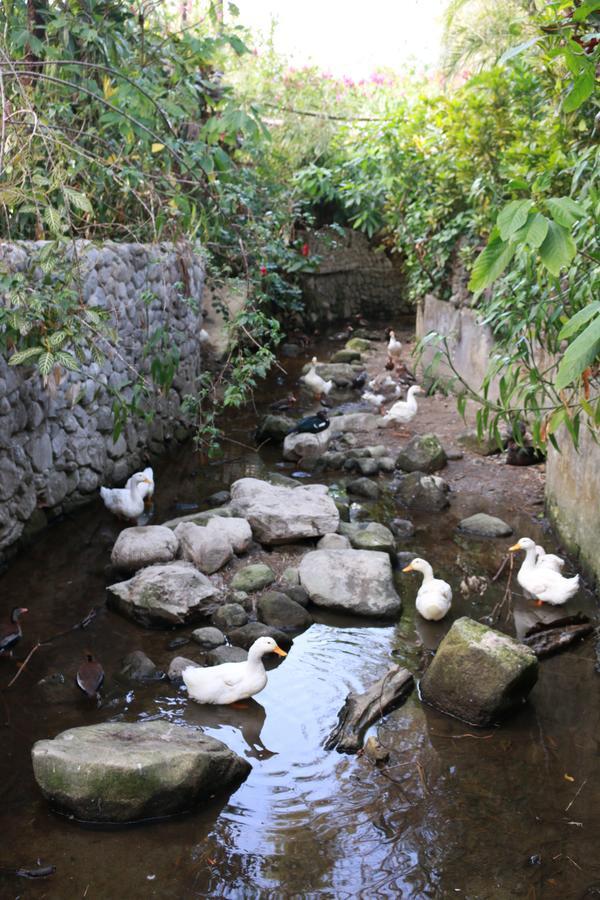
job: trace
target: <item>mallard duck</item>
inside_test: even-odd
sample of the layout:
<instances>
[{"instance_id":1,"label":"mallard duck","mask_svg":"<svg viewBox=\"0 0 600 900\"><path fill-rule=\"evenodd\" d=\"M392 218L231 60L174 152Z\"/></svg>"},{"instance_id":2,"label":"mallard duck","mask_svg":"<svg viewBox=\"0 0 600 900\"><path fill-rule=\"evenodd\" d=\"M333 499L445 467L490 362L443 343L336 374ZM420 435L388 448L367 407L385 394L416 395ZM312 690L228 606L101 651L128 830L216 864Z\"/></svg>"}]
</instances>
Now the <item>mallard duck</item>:
<instances>
[{"instance_id":1,"label":"mallard duck","mask_svg":"<svg viewBox=\"0 0 600 900\"><path fill-rule=\"evenodd\" d=\"M542 565L560 572L564 566L565 562L562 558L557 555L550 553L546 553L544 548L537 544L535 548L536 554L536 559L537 565Z\"/></svg>"},{"instance_id":2,"label":"mallard duck","mask_svg":"<svg viewBox=\"0 0 600 900\"><path fill-rule=\"evenodd\" d=\"M261 658L268 653L274 653L283 658L287 655L271 637L260 637L250 647L246 661L234 663L226 663L206 668L190 666L182 670L182 677L191 699L199 703L208 704L230 704L250 697L263 690L267 683L267 674Z\"/></svg>"},{"instance_id":3,"label":"mallard duck","mask_svg":"<svg viewBox=\"0 0 600 900\"><path fill-rule=\"evenodd\" d=\"M148 480L148 484L142 482L140 486L140 493L144 498L146 503L150 502L153 496L155 488L153 469L151 467L147 467L141 473L135 473L135 475L142 475ZM128 479L125 485L125 489L130 490L132 485L132 481L135 476L131 475Z\"/></svg>"},{"instance_id":4,"label":"mallard duck","mask_svg":"<svg viewBox=\"0 0 600 900\"><path fill-rule=\"evenodd\" d=\"M11 612L10 622L0 625L0 655L7 652L11 654L14 647L22 637L22 631L19 619L22 615L28 612L28 608L18 607L14 607Z\"/></svg>"},{"instance_id":5,"label":"mallard duck","mask_svg":"<svg viewBox=\"0 0 600 900\"><path fill-rule=\"evenodd\" d=\"M301 377L305 384L319 400L328 395L333 386L333 381L326 381L316 373L317 358L313 356L311 363L311 367L308 373Z\"/></svg>"},{"instance_id":6,"label":"mallard duck","mask_svg":"<svg viewBox=\"0 0 600 900\"><path fill-rule=\"evenodd\" d=\"M562 605L575 595L579 587L579 575L569 578L565 578L555 569L546 565L538 564L536 560L536 546L534 541L524 536L517 543L509 548L509 552L525 551L526 555L517 575L517 581L524 590L536 600L536 605L541 606L543 602L553 605Z\"/></svg>"},{"instance_id":7,"label":"mallard duck","mask_svg":"<svg viewBox=\"0 0 600 900\"><path fill-rule=\"evenodd\" d=\"M101 497L107 509L117 516L130 520L137 520L142 514L144 510L144 502L146 486L153 483L141 472L131 476L129 488L111 489L104 486L100 488Z\"/></svg>"},{"instance_id":8,"label":"mallard duck","mask_svg":"<svg viewBox=\"0 0 600 900\"><path fill-rule=\"evenodd\" d=\"M104 671L102 666L90 652L85 654L87 660L82 663L77 672L76 677L76 685L90 698L99 697L99 691L104 679Z\"/></svg>"},{"instance_id":9,"label":"mallard duck","mask_svg":"<svg viewBox=\"0 0 600 900\"><path fill-rule=\"evenodd\" d=\"M422 392L422 388L418 385L413 385L408 389L407 396L405 401L396 401L389 410L383 419L386 424L392 422L402 424L410 422L415 416L418 410L416 399L416 395Z\"/></svg>"},{"instance_id":10,"label":"mallard duck","mask_svg":"<svg viewBox=\"0 0 600 900\"><path fill-rule=\"evenodd\" d=\"M450 585L443 580L434 577L432 567L427 561L416 557L410 564L403 569L404 573L415 571L423 573L423 580L416 597L416 609L423 618L432 621L438 621L444 618L451 606L452 598L452 590Z\"/></svg>"},{"instance_id":11,"label":"mallard duck","mask_svg":"<svg viewBox=\"0 0 600 900\"><path fill-rule=\"evenodd\" d=\"M400 361L402 346L401 342L397 339L393 330L390 330L387 346L388 359L396 362Z\"/></svg>"},{"instance_id":12,"label":"mallard duck","mask_svg":"<svg viewBox=\"0 0 600 900\"><path fill-rule=\"evenodd\" d=\"M295 427L291 428L287 433L289 435L304 433L313 434L317 434L329 428L330 424L327 414L323 411L318 411L316 415L305 417L298 422Z\"/></svg>"}]
</instances>

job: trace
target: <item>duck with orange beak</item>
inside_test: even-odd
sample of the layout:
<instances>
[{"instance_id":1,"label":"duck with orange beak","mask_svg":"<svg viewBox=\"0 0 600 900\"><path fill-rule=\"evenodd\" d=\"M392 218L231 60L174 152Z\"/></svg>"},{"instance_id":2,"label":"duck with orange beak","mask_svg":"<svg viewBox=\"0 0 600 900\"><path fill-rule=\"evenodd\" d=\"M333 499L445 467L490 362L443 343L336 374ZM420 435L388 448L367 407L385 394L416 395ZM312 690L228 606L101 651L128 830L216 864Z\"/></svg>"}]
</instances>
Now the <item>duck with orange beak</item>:
<instances>
[{"instance_id":1,"label":"duck with orange beak","mask_svg":"<svg viewBox=\"0 0 600 900\"><path fill-rule=\"evenodd\" d=\"M536 605L541 606L543 602L552 605L562 605L574 596L579 588L579 574L571 578L566 578L552 566L542 560L538 562L535 542L528 537L524 537L509 548L509 552L525 551L525 558L517 575L517 581L526 593L536 600Z\"/></svg>"},{"instance_id":2,"label":"duck with orange beak","mask_svg":"<svg viewBox=\"0 0 600 900\"><path fill-rule=\"evenodd\" d=\"M233 663L226 663L206 668L190 666L182 670L182 678L187 688L190 698L200 704L232 704L253 696L263 690L267 683L267 675L263 662L263 657L270 652L285 658L287 653L281 649L273 638L264 636L257 639L249 649L247 661Z\"/></svg>"},{"instance_id":3,"label":"duck with orange beak","mask_svg":"<svg viewBox=\"0 0 600 900\"><path fill-rule=\"evenodd\" d=\"M452 590L450 585L443 580L434 577L432 566L425 559L415 558L410 564L403 569L403 573L418 572L423 575L423 580L416 597L416 609L423 618L430 621L438 621L444 618L451 606L452 598Z\"/></svg>"}]
</instances>

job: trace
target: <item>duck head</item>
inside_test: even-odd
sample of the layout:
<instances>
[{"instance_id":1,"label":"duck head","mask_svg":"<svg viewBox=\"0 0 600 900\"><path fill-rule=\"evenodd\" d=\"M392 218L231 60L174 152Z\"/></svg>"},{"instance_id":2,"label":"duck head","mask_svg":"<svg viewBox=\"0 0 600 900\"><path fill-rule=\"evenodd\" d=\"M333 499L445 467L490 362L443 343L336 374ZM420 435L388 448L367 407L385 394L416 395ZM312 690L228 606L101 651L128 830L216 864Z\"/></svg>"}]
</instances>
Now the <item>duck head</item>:
<instances>
[{"instance_id":1,"label":"duck head","mask_svg":"<svg viewBox=\"0 0 600 900\"><path fill-rule=\"evenodd\" d=\"M286 657L287 653L281 649L273 638L264 636L259 638L254 642L249 651L249 656L256 658L260 658L268 653L274 653L281 657Z\"/></svg>"},{"instance_id":2,"label":"duck head","mask_svg":"<svg viewBox=\"0 0 600 900\"><path fill-rule=\"evenodd\" d=\"M509 547L509 552L516 552L520 550L528 551L531 550L535 551L536 546L534 541L527 537L523 537L518 540L517 543Z\"/></svg>"},{"instance_id":3,"label":"duck head","mask_svg":"<svg viewBox=\"0 0 600 900\"><path fill-rule=\"evenodd\" d=\"M28 613L28 608L18 607L14 607L11 612L11 617L10 615L11 622L16 623L22 615Z\"/></svg>"}]
</instances>

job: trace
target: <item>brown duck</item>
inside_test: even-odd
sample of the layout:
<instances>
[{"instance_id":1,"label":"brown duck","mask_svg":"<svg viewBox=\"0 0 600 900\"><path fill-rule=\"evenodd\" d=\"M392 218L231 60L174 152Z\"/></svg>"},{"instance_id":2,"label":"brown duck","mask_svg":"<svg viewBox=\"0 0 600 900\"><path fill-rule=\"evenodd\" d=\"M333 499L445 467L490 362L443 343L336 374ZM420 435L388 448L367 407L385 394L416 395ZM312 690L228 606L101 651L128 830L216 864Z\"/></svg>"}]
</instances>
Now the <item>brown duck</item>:
<instances>
[{"instance_id":1,"label":"brown duck","mask_svg":"<svg viewBox=\"0 0 600 900\"><path fill-rule=\"evenodd\" d=\"M85 653L86 661L82 663L77 672L76 677L77 686L90 698L98 698L100 689L104 680L104 671L102 665L94 657L92 653Z\"/></svg>"},{"instance_id":2,"label":"brown duck","mask_svg":"<svg viewBox=\"0 0 600 900\"><path fill-rule=\"evenodd\" d=\"M0 625L0 654L8 652L12 654L12 650L22 636L22 631L19 619L22 615L28 612L28 608L14 607L11 612L10 622L5 624Z\"/></svg>"}]
</instances>

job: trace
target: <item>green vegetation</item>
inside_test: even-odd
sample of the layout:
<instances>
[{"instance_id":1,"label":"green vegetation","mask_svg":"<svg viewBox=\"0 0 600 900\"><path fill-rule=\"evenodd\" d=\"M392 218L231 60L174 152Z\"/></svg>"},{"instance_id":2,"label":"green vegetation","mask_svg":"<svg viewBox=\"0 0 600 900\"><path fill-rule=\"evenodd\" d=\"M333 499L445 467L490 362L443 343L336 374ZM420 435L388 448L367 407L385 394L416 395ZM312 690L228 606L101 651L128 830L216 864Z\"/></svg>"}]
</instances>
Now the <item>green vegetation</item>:
<instances>
[{"instance_id":1,"label":"green vegetation","mask_svg":"<svg viewBox=\"0 0 600 900\"><path fill-rule=\"evenodd\" d=\"M460 407L470 395L480 404L479 427L496 432L502 419L512 424L524 414L541 444L564 424L576 442L581 424L599 424L600 301L596 237L599 210L596 79L600 3L595 0L510 1L502 17L485 0L453 0L447 11L446 82L380 72L359 83L307 69L291 70L269 45L251 53L250 37L210 15L196 27L178 28L155 6L146 14L118 0L74 0L67 5L44 0L6 3L0 51L4 117L0 146L0 238L50 238L41 263L49 277L36 286L25 277L3 276L0 289L12 299L0 313L0 341L12 364L36 364L45 380L58 369L78 367L92 346L97 354L115 339L101 310L85 308L77 288L77 275L65 262L64 246L75 237L202 244L214 281L239 276L246 284L246 307L231 325L231 351L220 373L203 378L185 408L199 423L199 438L213 450L219 438L214 406L240 406L272 363L284 320L302 307L296 274L316 264L301 253L305 225L344 225L362 230L385 252L400 257L408 295L416 304L427 291L447 299L457 272L500 343L482 397L463 386ZM149 334L153 364L139 376L136 411L172 381L176 358L164 358L169 336ZM500 397L492 403L487 389L493 376L500 376ZM447 353L445 337L430 335L425 340Z\"/></svg>"}]
</instances>

